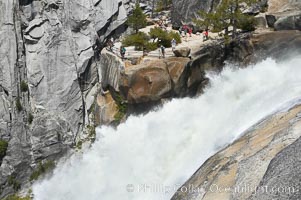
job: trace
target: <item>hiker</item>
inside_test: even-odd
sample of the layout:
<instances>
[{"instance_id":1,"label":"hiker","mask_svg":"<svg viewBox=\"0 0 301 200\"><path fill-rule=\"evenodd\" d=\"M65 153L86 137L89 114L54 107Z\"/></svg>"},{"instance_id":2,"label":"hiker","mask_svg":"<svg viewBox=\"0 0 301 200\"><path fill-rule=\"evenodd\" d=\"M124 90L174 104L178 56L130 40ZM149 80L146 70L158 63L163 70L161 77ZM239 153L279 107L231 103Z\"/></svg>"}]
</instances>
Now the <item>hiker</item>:
<instances>
[{"instance_id":1,"label":"hiker","mask_svg":"<svg viewBox=\"0 0 301 200\"><path fill-rule=\"evenodd\" d=\"M125 58L125 56L126 50L124 46L121 46L120 49L120 54L123 61Z\"/></svg>"},{"instance_id":2,"label":"hiker","mask_svg":"<svg viewBox=\"0 0 301 200\"><path fill-rule=\"evenodd\" d=\"M113 48L112 50L113 46L113 44L111 39L110 38L107 42L107 46L110 48L108 50L112 52L113 52Z\"/></svg>"},{"instance_id":3,"label":"hiker","mask_svg":"<svg viewBox=\"0 0 301 200\"><path fill-rule=\"evenodd\" d=\"M182 34L182 27L181 26L178 30L179 32L180 37Z\"/></svg>"},{"instance_id":4,"label":"hiker","mask_svg":"<svg viewBox=\"0 0 301 200\"><path fill-rule=\"evenodd\" d=\"M171 41L172 51L174 51L176 47L176 40L173 38Z\"/></svg>"},{"instance_id":5,"label":"hiker","mask_svg":"<svg viewBox=\"0 0 301 200\"><path fill-rule=\"evenodd\" d=\"M203 41L205 41L209 39L209 36L208 29L206 29L203 34Z\"/></svg>"},{"instance_id":6,"label":"hiker","mask_svg":"<svg viewBox=\"0 0 301 200\"><path fill-rule=\"evenodd\" d=\"M188 31L190 38L192 35L192 28L189 27Z\"/></svg>"},{"instance_id":7,"label":"hiker","mask_svg":"<svg viewBox=\"0 0 301 200\"><path fill-rule=\"evenodd\" d=\"M146 47L143 47L143 56L147 56L147 51Z\"/></svg>"},{"instance_id":8,"label":"hiker","mask_svg":"<svg viewBox=\"0 0 301 200\"><path fill-rule=\"evenodd\" d=\"M165 58L165 48L162 44L160 48L162 55L162 57Z\"/></svg>"}]
</instances>

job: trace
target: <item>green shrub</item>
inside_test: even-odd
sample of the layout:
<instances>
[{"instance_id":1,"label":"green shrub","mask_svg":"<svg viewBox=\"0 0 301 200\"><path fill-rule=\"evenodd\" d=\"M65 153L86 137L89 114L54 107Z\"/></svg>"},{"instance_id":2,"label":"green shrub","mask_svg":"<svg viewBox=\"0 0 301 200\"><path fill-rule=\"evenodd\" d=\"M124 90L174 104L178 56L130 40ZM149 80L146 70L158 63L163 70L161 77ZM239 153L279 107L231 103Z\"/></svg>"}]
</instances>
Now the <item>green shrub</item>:
<instances>
[{"instance_id":1,"label":"green shrub","mask_svg":"<svg viewBox=\"0 0 301 200\"><path fill-rule=\"evenodd\" d=\"M5 140L0 140L0 164L2 160L6 154L6 153L8 146L8 142L4 141Z\"/></svg>"},{"instance_id":2,"label":"green shrub","mask_svg":"<svg viewBox=\"0 0 301 200\"><path fill-rule=\"evenodd\" d=\"M162 45L165 47L171 47L171 41L173 38L178 42L176 43L181 43L181 38L179 34L175 32L171 31L172 32L168 32L158 27L154 27L156 28L151 28L149 33L151 40L152 38L154 42L156 38L157 40L158 38L158 44L159 46Z\"/></svg>"},{"instance_id":3,"label":"green shrub","mask_svg":"<svg viewBox=\"0 0 301 200\"><path fill-rule=\"evenodd\" d=\"M147 23L146 16L143 12L142 8L140 7L139 3L136 3L134 10L133 10L131 15L128 17L127 24L134 29L137 34L139 30L140 29L146 27Z\"/></svg>"},{"instance_id":4,"label":"green shrub","mask_svg":"<svg viewBox=\"0 0 301 200\"><path fill-rule=\"evenodd\" d=\"M146 51L150 52L148 51L153 51L157 49L158 48L158 44L153 42L148 42L145 47L146 49Z\"/></svg>"},{"instance_id":5,"label":"green shrub","mask_svg":"<svg viewBox=\"0 0 301 200\"><path fill-rule=\"evenodd\" d=\"M13 188L16 192L17 191L21 188L21 184L16 180L14 176L9 176L8 179L8 184L11 186L13 186Z\"/></svg>"},{"instance_id":6,"label":"green shrub","mask_svg":"<svg viewBox=\"0 0 301 200\"><path fill-rule=\"evenodd\" d=\"M28 116L28 122L30 125L33 121L34 117L32 113L29 113Z\"/></svg>"},{"instance_id":7,"label":"green shrub","mask_svg":"<svg viewBox=\"0 0 301 200\"><path fill-rule=\"evenodd\" d=\"M144 47L146 47L148 42L149 42L149 38L148 35L142 32L138 32L137 34L130 35L125 37L122 42L122 45L125 46L135 46L135 49L138 50L143 50Z\"/></svg>"},{"instance_id":8,"label":"green shrub","mask_svg":"<svg viewBox=\"0 0 301 200\"><path fill-rule=\"evenodd\" d=\"M244 31L254 31L255 29L256 21L254 17L253 16L243 15L242 14L241 18L239 18L238 24L238 28L239 28Z\"/></svg>"},{"instance_id":9,"label":"green shrub","mask_svg":"<svg viewBox=\"0 0 301 200\"><path fill-rule=\"evenodd\" d=\"M96 131L95 126L91 125L88 125L87 128L88 132L88 136L93 139L94 138L96 137Z\"/></svg>"},{"instance_id":10,"label":"green shrub","mask_svg":"<svg viewBox=\"0 0 301 200\"><path fill-rule=\"evenodd\" d=\"M3 200L30 200L32 199L28 196L24 197L20 197L16 195L11 195L7 197Z\"/></svg>"},{"instance_id":11,"label":"green shrub","mask_svg":"<svg viewBox=\"0 0 301 200\"><path fill-rule=\"evenodd\" d=\"M21 98L17 98L15 102L15 105L18 112L21 112L23 109L20 99Z\"/></svg>"},{"instance_id":12,"label":"green shrub","mask_svg":"<svg viewBox=\"0 0 301 200\"><path fill-rule=\"evenodd\" d=\"M39 163L37 169L34 171L33 172L30 177L30 181L36 180L42 175L46 173L55 168L55 164L54 161L49 160L49 161L44 162L46 163L40 163L42 162Z\"/></svg>"},{"instance_id":13,"label":"green shrub","mask_svg":"<svg viewBox=\"0 0 301 200\"><path fill-rule=\"evenodd\" d=\"M28 85L26 81L22 80L20 84L21 93L22 92L27 92L28 90Z\"/></svg>"},{"instance_id":14,"label":"green shrub","mask_svg":"<svg viewBox=\"0 0 301 200\"><path fill-rule=\"evenodd\" d=\"M77 142L76 147L76 148L80 150L81 149L82 149L83 140L82 142L81 140Z\"/></svg>"},{"instance_id":15,"label":"green shrub","mask_svg":"<svg viewBox=\"0 0 301 200\"><path fill-rule=\"evenodd\" d=\"M117 94L115 98L115 101L117 105L118 111L114 116L115 122L116 120L119 124L120 122L124 117L126 115L127 109L127 103L125 102L124 101L122 97L120 96L122 95Z\"/></svg>"},{"instance_id":16,"label":"green shrub","mask_svg":"<svg viewBox=\"0 0 301 200\"><path fill-rule=\"evenodd\" d=\"M160 12L164 10L167 10L170 5L172 4L172 0L157 0L156 5L156 10L154 11L159 12Z\"/></svg>"},{"instance_id":17,"label":"green shrub","mask_svg":"<svg viewBox=\"0 0 301 200\"><path fill-rule=\"evenodd\" d=\"M177 32L175 32L171 31L170 33L169 31L170 38L174 38L176 40L177 44L181 43L182 41L181 42L181 37L179 33Z\"/></svg>"}]
</instances>

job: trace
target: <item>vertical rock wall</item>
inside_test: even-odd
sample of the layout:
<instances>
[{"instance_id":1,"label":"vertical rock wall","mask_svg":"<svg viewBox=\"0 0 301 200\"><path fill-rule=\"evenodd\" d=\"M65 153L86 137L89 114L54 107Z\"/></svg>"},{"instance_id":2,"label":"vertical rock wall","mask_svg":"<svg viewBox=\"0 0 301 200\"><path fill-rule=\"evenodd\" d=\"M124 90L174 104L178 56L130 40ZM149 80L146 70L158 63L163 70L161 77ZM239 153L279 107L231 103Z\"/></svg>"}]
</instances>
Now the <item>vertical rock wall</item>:
<instances>
[{"instance_id":1,"label":"vertical rock wall","mask_svg":"<svg viewBox=\"0 0 301 200\"><path fill-rule=\"evenodd\" d=\"M63 155L74 145L76 138L85 137L84 128L93 123L89 117L96 95L100 87L100 64L94 56L97 52L93 50L92 46L97 43L98 49L102 48L107 38L123 31L128 12L132 8L129 0L46 0L42 1L22 0L0 0L0 7L0 131L0 139L8 142L8 147L6 155L0 163L0 198L12 193L16 192L12 185L8 183L8 177L12 177L22 186L29 181L29 176L40 161L57 159Z\"/></svg>"}]
</instances>

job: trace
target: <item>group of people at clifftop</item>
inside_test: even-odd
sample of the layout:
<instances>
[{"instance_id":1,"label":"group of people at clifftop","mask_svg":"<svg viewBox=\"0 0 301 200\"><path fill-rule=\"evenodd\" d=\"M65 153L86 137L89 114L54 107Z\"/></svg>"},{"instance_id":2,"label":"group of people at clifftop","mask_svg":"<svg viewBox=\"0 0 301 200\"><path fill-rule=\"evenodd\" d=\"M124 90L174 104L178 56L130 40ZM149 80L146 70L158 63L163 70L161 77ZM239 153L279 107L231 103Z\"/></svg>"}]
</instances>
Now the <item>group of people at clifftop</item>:
<instances>
[{"instance_id":1,"label":"group of people at clifftop","mask_svg":"<svg viewBox=\"0 0 301 200\"><path fill-rule=\"evenodd\" d=\"M181 36L186 38L186 41L187 39L188 34L190 38L191 37L193 32L193 28L187 25L184 25L180 27L178 31L179 31L179 33ZM209 29L205 29L203 32L203 41L205 41L209 39Z\"/></svg>"},{"instance_id":2,"label":"group of people at clifftop","mask_svg":"<svg viewBox=\"0 0 301 200\"><path fill-rule=\"evenodd\" d=\"M187 25L183 25L178 30L181 37L185 37L187 42L187 36L192 37L193 29L191 26ZM114 46L114 42L115 42L113 38L111 38L107 40L106 45L108 50L114 53L114 50L113 51ZM123 45L119 48L119 53L122 60L124 60L125 59L126 49ZM161 45L160 44L159 51L159 58L165 58L165 46ZM203 32L203 41L205 41L209 39L209 30L207 29L206 28ZM173 38L171 41L171 47L173 52L175 51L177 43L175 39ZM94 52L99 52L100 48L98 47L102 45L100 45L96 43L93 47L93 49L96 51ZM145 48L143 50L143 56L146 56L147 54ZM99 58L99 55L96 56ZM115 51L116 54L118 51L118 49L116 53ZM155 26L158 27L158 25ZM162 28L161 25L160 28Z\"/></svg>"}]
</instances>

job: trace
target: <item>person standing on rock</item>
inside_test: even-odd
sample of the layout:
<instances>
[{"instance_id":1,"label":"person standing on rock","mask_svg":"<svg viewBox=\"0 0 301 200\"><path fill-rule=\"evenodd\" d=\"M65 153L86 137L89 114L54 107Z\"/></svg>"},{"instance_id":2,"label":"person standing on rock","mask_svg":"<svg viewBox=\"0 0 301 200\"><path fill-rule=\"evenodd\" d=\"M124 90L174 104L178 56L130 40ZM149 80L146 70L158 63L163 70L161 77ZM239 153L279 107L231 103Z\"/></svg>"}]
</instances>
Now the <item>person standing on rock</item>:
<instances>
[{"instance_id":1,"label":"person standing on rock","mask_svg":"<svg viewBox=\"0 0 301 200\"><path fill-rule=\"evenodd\" d=\"M188 29L189 37L193 36L192 35L192 28L190 26Z\"/></svg>"},{"instance_id":2,"label":"person standing on rock","mask_svg":"<svg viewBox=\"0 0 301 200\"><path fill-rule=\"evenodd\" d=\"M123 61L125 58L125 56L126 50L124 46L121 46L120 49L120 54Z\"/></svg>"},{"instance_id":3,"label":"person standing on rock","mask_svg":"<svg viewBox=\"0 0 301 200\"><path fill-rule=\"evenodd\" d=\"M162 44L160 48L162 55L162 57L165 58L165 48Z\"/></svg>"},{"instance_id":4,"label":"person standing on rock","mask_svg":"<svg viewBox=\"0 0 301 200\"><path fill-rule=\"evenodd\" d=\"M173 38L171 42L172 50L173 52L175 50L176 46L176 40Z\"/></svg>"},{"instance_id":5,"label":"person standing on rock","mask_svg":"<svg viewBox=\"0 0 301 200\"><path fill-rule=\"evenodd\" d=\"M203 42L204 41L205 41L209 39L209 36L208 29L206 29L203 34L204 34Z\"/></svg>"}]
</instances>

